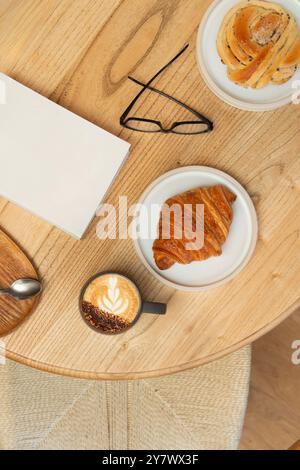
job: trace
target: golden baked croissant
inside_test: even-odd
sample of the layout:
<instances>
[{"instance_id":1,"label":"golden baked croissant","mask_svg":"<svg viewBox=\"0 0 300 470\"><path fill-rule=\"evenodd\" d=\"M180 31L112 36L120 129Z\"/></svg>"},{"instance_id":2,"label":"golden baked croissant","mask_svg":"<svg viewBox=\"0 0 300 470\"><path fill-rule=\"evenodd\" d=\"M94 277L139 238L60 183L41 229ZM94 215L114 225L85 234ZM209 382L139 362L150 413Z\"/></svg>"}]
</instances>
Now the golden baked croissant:
<instances>
[{"instance_id":1,"label":"golden baked croissant","mask_svg":"<svg viewBox=\"0 0 300 470\"><path fill-rule=\"evenodd\" d=\"M164 270L169 268L176 263L184 264L188 264L194 261L202 261L210 257L222 255L222 247L228 236L233 217L232 204L236 199L236 195L232 193L229 189L221 185L214 186L194 189L175 196L167 200L164 207L169 208L170 212L167 222L170 221L169 239L166 239L163 230L163 220L166 221L164 210L161 211L159 223L159 238L153 243L153 251L155 262L159 269ZM204 219L202 221L201 230L203 230L204 238L199 249L187 249L188 242L190 244L197 227L196 222L197 208L198 204L204 206ZM185 210L190 211L191 227L192 232L186 229L184 219ZM180 207L182 216L176 217L176 211L172 212L171 208L176 206Z\"/></svg>"},{"instance_id":2,"label":"golden baked croissant","mask_svg":"<svg viewBox=\"0 0 300 470\"><path fill-rule=\"evenodd\" d=\"M217 40L217 49L223 63L228 66L228 78L240 86L255 88L262 88L270 83L279 85L289 80L294 74L300 62L300 35L295 18L278 4L261 0L248 0L240 3L229 11L222 23Z\"/></svg>"}]
</instances>

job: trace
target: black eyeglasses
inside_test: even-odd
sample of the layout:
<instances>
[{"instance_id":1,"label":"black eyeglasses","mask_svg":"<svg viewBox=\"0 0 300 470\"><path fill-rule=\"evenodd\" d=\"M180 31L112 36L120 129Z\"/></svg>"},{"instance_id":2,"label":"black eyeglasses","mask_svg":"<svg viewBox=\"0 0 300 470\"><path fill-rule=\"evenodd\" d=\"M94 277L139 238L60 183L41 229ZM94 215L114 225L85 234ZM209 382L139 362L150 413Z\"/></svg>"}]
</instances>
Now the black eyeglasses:
<instances>
[{"instance_id":1,"label":"black eyeglasses","mask_svg":"<svg viewBox=\"0 0 300 470\"><path fill-rule=\"evenodd\" d=\"M126 128L139 132L158 133L172 133L186 135L194 135L206 133L213 130L213 123L204 116L180 101L162 91L161 91L149 85L165 70L185 52L189 45L186 45L174 58L163 67L145 84L130 76L128 78L135 83L143 87L141 90L129 105L120 118L120 125ZM147 89L156 93L176 103L196 116L197 120L175 122L169 129L164 128L160 121L150 119L135 117L127 117L135 104L141 96Z\"/></svg>"}]
</instances>

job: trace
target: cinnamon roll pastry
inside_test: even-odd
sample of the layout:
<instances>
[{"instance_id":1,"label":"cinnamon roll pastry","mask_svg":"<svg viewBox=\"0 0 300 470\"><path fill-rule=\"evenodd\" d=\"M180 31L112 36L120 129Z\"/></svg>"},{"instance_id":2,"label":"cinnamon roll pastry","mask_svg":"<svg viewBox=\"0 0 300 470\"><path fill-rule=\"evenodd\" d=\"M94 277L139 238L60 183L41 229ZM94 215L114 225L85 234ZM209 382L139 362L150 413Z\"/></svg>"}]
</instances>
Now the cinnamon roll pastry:
<instances>
[{"instance_id":1,"label":"cinnamon roll pastry","mask_svg":"<svg viewBox=\"0 0 300 470\"><path fill-rule=\"evenodd\" d=\"M260 0L250 0L239 3L227 13L220 28L217 40L217 50L222 61L228 68L228 76L230 80L241 86L255 88L261 88L269 84L279 85L288 81L294 74L300 64L300 33L295 18L287 11L276 3Z\"/></svg>"},{"instance_id":2,"label":"cinnamon roll pastry","mask_svg":"<svg viewBox=\"0 0 300 470\"><path fill-rule=\"evenodd\" d=\"M220 256L222 253L222 246L225 242L228 236L233 217L232 203L236 200L236 195L223 185L199 188L182 193L167 200L160 215L158 236L153 245L153 251L155 262L160 270L165 270L171 268L175 263L188 264L194 261L202 261L214 256ZM203 237L201 241L201 246L193 250L190 244L196 239L197 229L201 230ZM199 215L197 208L200 204L204 207L204 215L201 211L202 218L201 225L195 220ZM165 228L164 223L168 222L170 226L168 239L165 236ZM189 214L191 222L186 226L186 214ZM180 207L180 211L173 210ZM169 208L169 212L165 210Z\"/></svg>"}]
</instances>

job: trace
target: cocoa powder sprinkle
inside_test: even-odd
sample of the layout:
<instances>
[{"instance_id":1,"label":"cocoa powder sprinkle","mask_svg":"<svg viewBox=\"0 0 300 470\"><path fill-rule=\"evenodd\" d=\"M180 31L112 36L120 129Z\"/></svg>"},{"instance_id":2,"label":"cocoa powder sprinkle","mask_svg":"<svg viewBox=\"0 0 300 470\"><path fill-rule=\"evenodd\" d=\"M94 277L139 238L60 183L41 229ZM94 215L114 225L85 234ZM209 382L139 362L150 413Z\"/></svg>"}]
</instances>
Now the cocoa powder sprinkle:
<instances>
[{"instance_id":1,"label":"cocoa powder sprinkle","mask_svg":"<svg viewBox=\"0 0 300 470\"><path fill-rule=\"evenodd\" d=\"M82 301L82 311L84 315L85 320L93 326L93 327L106 333L117 333L122 331L126 329L130 326L129 322L120 317L101 310L89 302L85 301Z\"/></svg>"}]
</instances>

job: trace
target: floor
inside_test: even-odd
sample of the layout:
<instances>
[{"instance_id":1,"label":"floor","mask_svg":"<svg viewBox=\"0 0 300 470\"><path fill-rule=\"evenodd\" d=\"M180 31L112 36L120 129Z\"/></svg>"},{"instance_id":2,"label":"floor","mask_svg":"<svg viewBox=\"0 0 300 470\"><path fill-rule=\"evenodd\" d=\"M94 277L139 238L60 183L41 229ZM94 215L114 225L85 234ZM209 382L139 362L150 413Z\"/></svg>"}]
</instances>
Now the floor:
<instances>
[{"instance_id":1,"label":"floor","mask_svg":"<svg viewBox=\"0 0 300 470\"><path fill-rule=\"evenodd\" d=\"M256 342L253 347L251 386L248 409L240 447L243 450L266 449L287 449L300 438L300 309L288 319L267 335ZM292 359L293 352L298 359L299 365L293 364ZM299 343L296 352L291 346L297 339Z\"/></svg>"}]
</instances>

